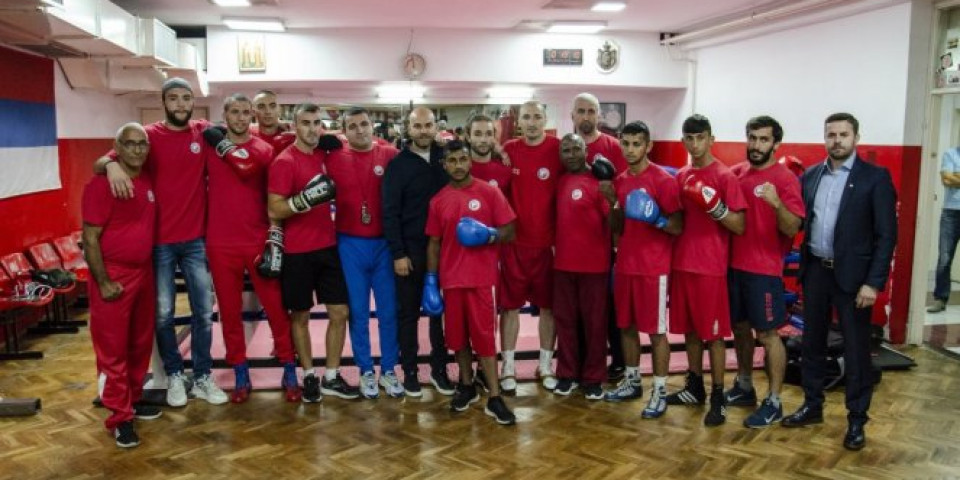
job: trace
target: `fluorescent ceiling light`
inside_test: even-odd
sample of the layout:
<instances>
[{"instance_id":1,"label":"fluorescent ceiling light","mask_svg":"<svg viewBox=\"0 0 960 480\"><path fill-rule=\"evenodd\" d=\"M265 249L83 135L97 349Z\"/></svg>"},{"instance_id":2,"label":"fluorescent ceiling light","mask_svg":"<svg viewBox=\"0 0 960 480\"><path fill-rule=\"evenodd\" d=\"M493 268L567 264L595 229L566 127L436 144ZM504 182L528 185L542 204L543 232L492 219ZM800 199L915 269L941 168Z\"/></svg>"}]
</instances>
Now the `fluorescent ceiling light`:
<instances>
[{"instance_id":1,"label":"fluorescent ceiling light","mask_svg":"<svg viewBox=\"0 0 960 480\"><path fill-rule=\"evenodd\" d=\"M228 28L236 30L266 31L271 32L284 32L285 28L280 19L274 18L253 18L224 17L223 22Z\"/></svg>"},{"instance_id":2,"label":"fluorescent ceiling light","mask_svg":"<svg viewBox=\"0 0 960 480\"><path fill-rule=\"evenodd\" d=\"M251 5L249 0L210 0L215 4L221 7L248 7Z\"/></svg>"},{"instance_id":3,"label":"fluorescent ceiling light","mask_svg":"<svg viewBox=\"0 0 960 480\"><path fill-rule=\"evenodd\" d=\"M626 7L626 3L622 2L610 2L602 1L594 4L591 10L595 12L617 12L622 11Z\"/></svg>"},{"instance_id":4,"label":"fluorescent ceiling light","mask_svg":"<svg viewBox=\"0 0 960 480\"><path fill-rule=\"evenodd\" d=\"M383 85L376 88L378 98L385 99L397 99L401 100L420 99L424 97L425 87L417 85Z\"/></svg>"},{"instance_id":5,"label":"fluorescent ceiling light","mask_svg":"<svg viewBox=\"0 0 960 480\"><path fill-rule=\"evenodd\" d=\"M487 90L489 98L510 99L523 100L525 101L530 99L533 95L533 89L528 87L494 87Z\"/></svg>"},{"instance_id":6,"label":"fluorescent ceiling light","mask_svg":"<svg viewBox=\"0 0 960 480\"><path fill-rule=\"evenodd\" d=\"M606 22L588 21L581 22L573 21L559 21L557 22L553 22L547 30L548 33L561 33L584 34L595 34L606 28Z\"/></svg>"}]
</instances>

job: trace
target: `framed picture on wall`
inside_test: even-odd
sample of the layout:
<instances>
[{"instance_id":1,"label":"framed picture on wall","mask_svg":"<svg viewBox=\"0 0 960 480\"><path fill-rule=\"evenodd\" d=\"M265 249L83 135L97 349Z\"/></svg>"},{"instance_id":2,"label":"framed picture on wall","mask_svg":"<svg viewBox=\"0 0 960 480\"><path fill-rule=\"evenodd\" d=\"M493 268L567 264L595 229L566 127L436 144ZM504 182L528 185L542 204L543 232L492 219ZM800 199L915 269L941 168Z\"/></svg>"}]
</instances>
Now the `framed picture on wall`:
<instances>
[{"instance_id":1,"label":"framed picture on wall","mask_svg":"<svg viewBox=\"0 0 960 480\"><path fill-rule=\"evenodd\" d=\"M600 129L612 134L616 134L623 128L626 119L625 110L626 106L625 103L605 103L601 102L599 115L600 119Z\"/></svg>"},{"instance_id":2,"label":"framed picture on wall","mask_svg":"<svg viewBox=\"0 0 960 480\"><path fill-rule=\"evenodd\" d=\"M265 49L265 39L263 34L244 34L238 36L238 58L239 72L243 73L248 72L265 72L266 68Z\"/></svg>"}]
</instances>

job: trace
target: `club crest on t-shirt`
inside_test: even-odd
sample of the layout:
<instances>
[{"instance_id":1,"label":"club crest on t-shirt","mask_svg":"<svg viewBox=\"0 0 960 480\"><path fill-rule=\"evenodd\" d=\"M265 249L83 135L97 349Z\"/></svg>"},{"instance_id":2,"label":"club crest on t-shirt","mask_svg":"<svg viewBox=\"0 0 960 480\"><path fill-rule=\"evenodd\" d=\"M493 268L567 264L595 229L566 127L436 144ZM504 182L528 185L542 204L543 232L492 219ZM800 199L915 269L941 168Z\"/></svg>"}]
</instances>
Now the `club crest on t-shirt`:
<instances>
[{"instance_id":1,"label":"club crest on t-shirt","mask_svg":"<svg viewBox=\"0 0 960 480\"><path fill-rule=\"evenodd\" d=\"M190 149L192 153L197 154L199 154L201 150L201 145L197 142L192 142L190 145Z\"/></svg>"},{"instance_id":2,"label":"club crest on t-shirt","mask_svg":"<svg viewBox=\"0 0 960 480\"><path fill-rule=\"evenodd\" d=\"M477 211L481 208L481 204L479 200L475 199L471 199L468 203L468 209L472 211Z\"/></svg>"},{"instance_id":3,"label":"club crest on t-shirt","mask_svg":"<svg viewBox=\"0 0 960 480\"><path fill-rule=\"evenodd\" d=\"M147 198L149 202L154 203L155 203L155 197L153 192L151 188L150 190L147 191Z\"/></svg>"},{"instance_id":4,"label":"club crest on t-shirt","mask_svg":"<svg viewBox=\"0 0 960 480\"><path fill-rule=\"evenodd\" d=\"M582 190L578 188L579 189L574 189L571 193L571 198L576 201L582 198L583 194Z\"/></svg>"},{"instance_id":5,"label":"club crest on t-shirt","mask_svg":"<svg viewBox=\"0 0 960 480\"><path fill-rule=\"evenodd\" d=\"M382 176L384 172L383 166L377 165L373 167L373 171L376 176Z\"/></svg>"},{"instance_id":6,"label":"club crest on t-shirt","mask_svg":"<svg viewBox=\"0 0 960 480\"><path fill-rule=\"evenodd\" d=\"M763 185L758 185L754 187L753 192L755 196L759 198L762 197L763 187Z\"/></svg>"},{"instance_id":7,"label":"club crest on t-shirt","mask_svg":"<svg viewBox=\"0 0 960 480\"><path fill-rule=\"evenodd\" d=\"M496 187L500 186L499 185L496 179L490 179L488 183L489 183L489 185Z\"/></svg>"},{"instance_id":8,"label":"club crest on t-shirt","mask_svg":"<svg viewBox=\"0 0 960 480\"><path fill-rule=\"evenodd\" d=\"M537 177L541 180L546 180L550 177L550 173L549 169L545 167L541 167L537 172Z\"/></svg>"}]
</instances>

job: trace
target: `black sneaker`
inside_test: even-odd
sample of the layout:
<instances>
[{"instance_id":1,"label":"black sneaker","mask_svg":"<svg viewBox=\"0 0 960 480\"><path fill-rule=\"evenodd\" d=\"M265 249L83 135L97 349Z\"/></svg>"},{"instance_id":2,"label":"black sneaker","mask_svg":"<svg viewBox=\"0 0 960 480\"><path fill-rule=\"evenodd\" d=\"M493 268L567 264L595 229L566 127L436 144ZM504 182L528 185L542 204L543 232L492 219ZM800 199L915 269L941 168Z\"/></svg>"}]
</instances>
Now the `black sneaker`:
<instances>
[{"instance_id":1,"label":"black sneaker","mask_svg":"<svg viewBox=\"0 0 960 480\"><path fill-rule=\"evenodd\" d=\"M473 384L469 385L458 384L455 390L450 406L452 411L457 412L462 412L468 409L471 403L479 401L480 397L477 387Z\"/></svg>"},{"instance_id":2,"label":"black sneaker","mask_svg":"<svg viewBox=\"0 0 960 480\"><path fill-rule=\"evenodd\" d=\"M666 399L667 405L703 405L706 400L706 394L703 382L703 377L692 372L688 372L686 377L685 386L682 390L667 395Z\"/></svg>"},{"instance_id":3,"label":"black sneaker","mask_svg":"<svg viewBox=\"0 0 960 480\"><path fill-rule=\"evenodd\" d=\"M406 395L410 397L417 398L422 397L422 391L417 372L404 374L403 387Z\"/></svg>"},{"instance_id":4,"label":"black sneaker","mask_svg":"<svg viewBox=\"0 0 960 480\"><path fill-rule=\"evenodd\" d=\"M735 380L732 388L726 391L724 395L727 405L732 406L757 407L757 397L755 389L746 390L740 387L739 381Z\"/></svg>"},{"instance_id":5,"label":"black sneaker","mask_svg":"<svg viewBox=\"0 0 960 480\"><path fill-rule=\"evenodd\" d=\"M151 420L156 419L162 416L162 411L159 407L140 403L133 404L134 416L140 420Z\"/></svg>"},{"instance_id":6,"label":"black sneaker","mask_svg":"<svg viewBox=\"0 0 960 480\"><path fill-rule=\"evenodd\" d=\"M430 382L439 393L446 396L450 396L454 394L455 389L453 384L450 381L444 368L442 371L435 370L431 371Z\"/></svg>"},{"instance_id":7,"label":"black sneaker","mask_svg":"<svg viewBox=\"0 0 960 480\"><path fill-rule=\"evenodd\" d=\"M352 400L360 397L360 393L359 388L348 384L338 372L336 376L333 380L328 380L325 376L321 382L321 392L326 395L332 395L344 399Z\"/></svg>"},{"instance_id":8,"label":"black sneaker","mask_svg":"<svg viewBox=\"0 0 960 480\"><path fill-rule=\"evenodd\" d=\"M474 385L481 389L485 392L489 393L490 390L489 385L484 372L482 368L478 368L474 376Z\"/></svg>"},{"instance_id":9,"label":"black sneaker","mask_svg":"<svg viewBox=\"0 0 960 480\"><path fill-rule=\"evenodd\" d=\"M319 402L323 399L320 390L320 382L316 375L306 375L303 379L303 391L301 400L306 403L314 403Z\"/></svg>"},{"instance_id":10,"label":"black sneaker","mask_svg":"<svg viewBox=\"0 0 960 480\"><path fill-rule=\"evenodd\" d=\"M719 385L715 385L712 389L710 399L710 408L704 418L704 425L709 427L722 425L726 420L726 404L722 387Z\"/></svg>"},{"instance_id":11,"label":"black sneaker","mask_svg":"<svg viewBox=\"0 0 960 480\"><path fill-rule=\"evenodd\" d=\"M552 393L563 396L568 396L578 387L578 383L571 379L563 378L558 381L556 388L555 388Z\"/></svg>"},{"instance_id":12,"label":"black sneaker","mask_svg":"<svg viewBox=\"0 0 960 480\"><path fill-rule=\"evenodd\" d=\"M498 424L505 425L513 425L517 422L515 416L505 403L502 396L495 396L489 397L485 409L485 413L490 416L495 418Z\"/></svg>"},{"instance_id":13,"label":"black sneaker","mask_svg":"<svg viewBox=\"0 0 960 480\"><path fill-rule=\"evenodd\" d=\"M587 400L602 400L604 397L604 393L602 388L600 384L585 384L583 387L584 395Z\"/></svg>"},{"instance_id":14,"label":"black sneaker","mask_svg":"<svg viewBox=\"0 0 960 480\"><path fill-rule=\"evenodd\" d=\"M609 365L607 372L607 379L609 383L617 383L624 377L625 373L625 366L621 365Z\"/></svg>"},{"instance_id":15,"label":"black sneaker","mask_svg":"<svg viewBox=\"0 0 960 480\"><path fill-rule=\"evenodd\" d=\"M115 429L114 433L117 446L121 448L132 448L138 446L140 442L139 438L134 428L134 422L131 420L119 424Z\"/></svg>"}]
</instances>

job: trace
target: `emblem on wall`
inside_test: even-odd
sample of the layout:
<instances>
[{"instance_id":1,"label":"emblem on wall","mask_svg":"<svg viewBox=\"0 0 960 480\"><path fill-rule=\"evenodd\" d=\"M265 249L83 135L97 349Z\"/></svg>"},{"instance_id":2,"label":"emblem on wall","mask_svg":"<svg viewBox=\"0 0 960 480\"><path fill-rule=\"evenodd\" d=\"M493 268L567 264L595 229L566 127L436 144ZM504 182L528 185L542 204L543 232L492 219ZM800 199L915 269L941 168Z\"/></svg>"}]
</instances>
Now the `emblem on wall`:
<instances>
[{"instance_id":1,"label":"emblem on wall","mask_svg":"<svg viewBox=\"0 0 960 480\"><path fill-rule=\"evenodd\" d=\"M603 73L611 73L619 66L620 54L620 47L615 42L608 40L603 43L602 47L598 49L596 62L599 70Z\"/></svg>"}]
</instances>

